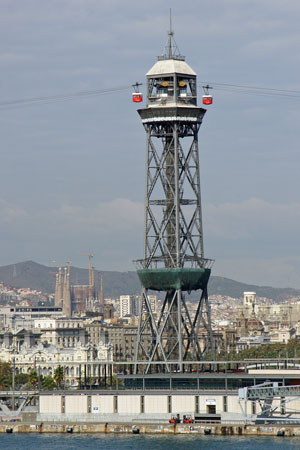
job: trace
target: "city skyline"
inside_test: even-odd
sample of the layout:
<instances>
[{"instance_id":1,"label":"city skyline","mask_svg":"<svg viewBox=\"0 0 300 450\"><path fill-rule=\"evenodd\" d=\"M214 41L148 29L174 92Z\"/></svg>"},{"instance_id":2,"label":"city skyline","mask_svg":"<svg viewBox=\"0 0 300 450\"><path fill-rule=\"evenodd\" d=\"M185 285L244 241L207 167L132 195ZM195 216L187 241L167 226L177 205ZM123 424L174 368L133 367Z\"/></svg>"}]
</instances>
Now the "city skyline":
<instances>
[{"instance_id":1,"label":"city skyline","mask_svg":"<svg viewBox=\"0 0 300 450\"><path fill-rule=\"evenodd\" d=\"M143 129L131 99L131 85L138 80L145 87L145 74L163 51L167 36L169 7L172 7L175 38L181 52L198 75L199 83L209 82L213 85L214 105L208 109L199 137L205 256L216 260L212 274L254 284L299 287L298 274L300 266L298 230L300 213L297 139L298 99L296 93L245 95L218 83L299 91L298 20L300 4L289 0L284 5L278 0L248 1L242 2L213 0L209 5L188 0L183 11L181 2L173 0L164 8L156 0L150 5L129 1L98 2L94 0L40 3L36 0L29 0L23 8L15 2L3 2L0 7L1 38L0 55L2 93L0 103L2 142L2 159L0 174L1 266L30 259L45 264L53 260L60 262L70 258L73 265L86 266L86 258L80 253L90 251L94 254L94 266L100 270L134 270L133 260L142 257L145 146ZM85 98L24 107L4 106L5 101L91 90L106 90L128 86L127 90ZM202 90L198 86L199 102Z\"/></svg>"}]
</instances>

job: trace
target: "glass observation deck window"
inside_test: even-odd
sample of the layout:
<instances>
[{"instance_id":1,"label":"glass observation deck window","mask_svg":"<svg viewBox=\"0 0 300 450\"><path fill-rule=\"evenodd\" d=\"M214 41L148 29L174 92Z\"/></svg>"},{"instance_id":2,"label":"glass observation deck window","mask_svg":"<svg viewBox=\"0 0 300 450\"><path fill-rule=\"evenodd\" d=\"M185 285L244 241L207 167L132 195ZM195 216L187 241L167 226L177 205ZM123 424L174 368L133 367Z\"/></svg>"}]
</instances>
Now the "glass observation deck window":
<instances>
[{"instance_id":1,"label":"glass observation deck window","mask_svg":"<svg viewBox=\"0 0 300 450\"><path fill-rule=\"evenodd\" d=\"M174 81L173 77L158 77L156 78L150 78L148 81L148 97L150 101L153 100L157 100L163 98L174 97Z\"/></svg>"},{"instance_id":2,"label":"glass observation deck window","mask_svg":"<svg viewBox=\"0 0 300 450\"><path fill-rule=\"evenodd\" d=\"M196 98L197 94L196 89L196 78L186 77L177 75L176 79L177 93L177 101L179 102L181 101L196 104Z\"/></svg>"},{"instance_id":3,"label":"glass observation deck window","mask_svg":"<svg viewBox=\"0 0 300 450\"><path fill-rule=\"evenodd\" d=\"M173 76L155 77L148 78L148 105L156 105L170 103L179 103L196 105L196 78L194 77L175 74Z\"/></svg>"}]
</instances>

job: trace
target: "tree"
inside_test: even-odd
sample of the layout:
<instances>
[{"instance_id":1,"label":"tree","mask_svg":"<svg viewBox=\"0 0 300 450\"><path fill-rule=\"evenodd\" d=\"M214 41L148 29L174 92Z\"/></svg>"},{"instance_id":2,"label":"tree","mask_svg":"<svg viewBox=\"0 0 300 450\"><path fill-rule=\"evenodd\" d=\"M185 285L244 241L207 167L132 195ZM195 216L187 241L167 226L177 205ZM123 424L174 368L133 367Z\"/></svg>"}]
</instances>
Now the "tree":
<instances>
[{"instance_id":1,"label":"tree","mask_svg":"<svg viewBox=\"0 0 300 450\"><path fill-rule=\"evenodd\" d=\"M0 361L0 389L9 389L10 385L11 387L12 379L12 371L11 364L7 362L4 362Z\"/></svg>"},{"instance_id":2,"label":"tree","mask_svg":"<svg viewBox=\"0 0 300 450\"><path fill-rule=\"evenodd\" d=\"M117 383L117 375L113 375L111 380L109 377L108 382L108 386L115 387L116 387ZM112 385L111 383L112 380Z\"/></svg>"},{"instance_id":3,"label":"tree","mask_svg":"<svg viewBox=\"0 0 300 450\"><path fill-rule=\"evenodd\" d=\"M36 372L32 369L29 374L29 382L32 387L36 387L38 383L38 376Z\"/></svg>"},{"instance_id":4,"label":"tree","mask_svg":"<svg viewBox=\"0 0 300 450\"><path fill-rule=\"evenodd\" d=\"M272 359L281 358L296 358L300 356L300 341L297 339L291 339L287 344L281 343L273 343L265 344L240 351L238 355L233 349L228 355L224 349L220 354L219 359L222 360L226 359L231 360L237 360L241 361L245 359L259 359L268 358Z\"/></svg>"},{"instance_id":5,"label":"tree","mask_svg":"<svg viewBox=\"0 0 300 450\"><path fill-rule=\"evenodd\" d=\"M29 383L29 375L25 373L20 373L15 375L15 384L17 387L21 387Z\"/></svg>"},{"instance_id":6,"label":"tree","mask_svg":"<svg viewBox=\"0 0 300 450\"><path fill-rule=\"evenodd\" d=\"M62 383L64 379L64 371L63 367L59 365L55 370L54 373L54 380L58 387L60 388L62 387Z\"/></svg>"},{"instance_id":7,"label":"tree","mask_svg":"<svg viewBox=\"0 0 300 450\"><path fill-rule=\"evenodd\" d=\"M42 382L42 388L46 390L53 390L57 386L55 382L52 377L48 375L48 376L43 377Z\"/></svg>"}]
</instances>

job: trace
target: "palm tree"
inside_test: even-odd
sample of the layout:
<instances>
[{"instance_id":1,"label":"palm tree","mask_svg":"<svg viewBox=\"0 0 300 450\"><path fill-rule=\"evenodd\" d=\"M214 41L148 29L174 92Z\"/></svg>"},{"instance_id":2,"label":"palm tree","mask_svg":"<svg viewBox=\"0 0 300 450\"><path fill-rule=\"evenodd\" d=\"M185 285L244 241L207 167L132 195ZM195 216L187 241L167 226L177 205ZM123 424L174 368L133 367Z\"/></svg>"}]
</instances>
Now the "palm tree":
<instances>
[{"instance_id":1,"label":"palm tree","mask_svg":"<svg viewBox=\"0 0 300 450\"><path fill-rule=\"evenodd\" d=\"M55 370L54 373L54 380L59 388L61 388L64 377L64 371L63 367L59 365Z\"/></svg>"}]
</instances>

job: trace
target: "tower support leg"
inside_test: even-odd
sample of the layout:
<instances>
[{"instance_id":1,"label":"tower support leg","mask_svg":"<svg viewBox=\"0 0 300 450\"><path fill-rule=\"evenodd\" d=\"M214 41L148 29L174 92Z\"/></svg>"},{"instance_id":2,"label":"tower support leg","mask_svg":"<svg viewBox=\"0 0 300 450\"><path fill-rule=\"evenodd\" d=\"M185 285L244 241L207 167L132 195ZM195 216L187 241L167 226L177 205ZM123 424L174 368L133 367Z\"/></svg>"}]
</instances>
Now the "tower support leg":
<instances>
[{"instance_id":1,"label":"tower support leg","mask_svg":"<svg viewBox=\"0 0 300 450\"><path fill-rule=\"evenodd\" d=\"M185 297L180 289L176 290L174 289L166 292L160 313L157 319L151 308L147 289L143 289L141 298L136 350L135 359L135 372L151 373L152 368L164 372L184 372L184 361L202 361L209 351L211 360L215 357L214 353L213 336L211 325L210 311L206 287L201 293L196 312L194 318L191 317L189 310L186 304ZM146 344L150 339L150 345Z\"/></svg>"}]
</instances>

